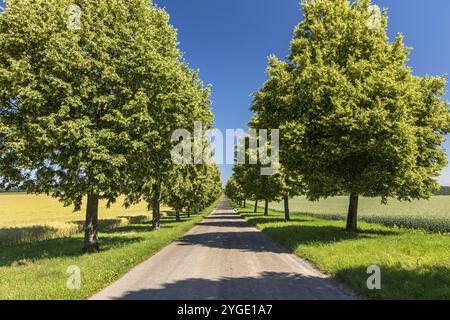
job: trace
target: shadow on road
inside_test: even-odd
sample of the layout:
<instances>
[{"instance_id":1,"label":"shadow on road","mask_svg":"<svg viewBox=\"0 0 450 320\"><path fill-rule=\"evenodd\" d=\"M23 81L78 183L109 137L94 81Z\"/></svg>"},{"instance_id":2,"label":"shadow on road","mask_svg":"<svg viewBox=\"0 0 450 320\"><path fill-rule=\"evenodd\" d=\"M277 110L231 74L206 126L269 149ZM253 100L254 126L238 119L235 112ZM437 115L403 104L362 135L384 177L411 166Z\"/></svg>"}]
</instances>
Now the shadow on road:
<instances>
[{"instance_id":1,"label":"shadow on road","mask_svg":"<svg viewBox=\"0 0 450 320\"><path fill-rule=\"evenodd\" d=\"M247 231L249 232L241 231L237 233L231 232L213 232L187 235L177 241L177 245L198 245L207 247L254 252L264 252L283 253L285 252L280 247L266 241L262 241L261 234L259 231Z\"/></svg>"},{"instance_id":2,"label":"shadow on road","mask_svg":"<svg viewBox=\"0 0 450 320\"><path fill-rule=\"evenodd\" d=\"M302 276L297 274L270 272L264 272L260 276L254 277L243 277L235 278L225 277L218 280L196 279L189 279L166 284L161 289L146 289L128 292L123 295L120 299L129 300L164 300L168 299L177 300L211 300L215 299L236 300L296 300L303 299L307 300L324 299L339 299L336 295L336 290L329 285L329 278L326 282L322 278ZM349 299L353 296L341 293L341 299Z\"/></svg>"}]
</instances>

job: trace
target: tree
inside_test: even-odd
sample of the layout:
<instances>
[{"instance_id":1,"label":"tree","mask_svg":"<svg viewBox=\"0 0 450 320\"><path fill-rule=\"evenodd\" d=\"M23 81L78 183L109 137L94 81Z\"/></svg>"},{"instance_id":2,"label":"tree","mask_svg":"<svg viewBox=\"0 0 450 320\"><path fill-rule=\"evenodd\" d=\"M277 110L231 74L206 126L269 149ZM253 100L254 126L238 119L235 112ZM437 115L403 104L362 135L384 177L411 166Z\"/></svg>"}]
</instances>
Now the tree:
<instances>
[{"instance_id":1,"label":"tree","mask_svg":"<svg viewBox=\"0 0 450 320\"><path fill-rule=\"evenodd\" d=\"M357 0L351 3L347 0L319 0L302 2L304 18L296 28L287 63L279 63L290 75L289 88L285 89L287 105L281 116L282 127L287 133L285 139L286 151L282 159L287 170L301 173L308 188L308 197L313 200L340 194L349 194L350 198L346 230L357 231L357 218L358 200L360 196L381 196L384 203L391 196L401 200L429 198L438 185L435 178L446 164L445 154L441 147L445 134L449 132L449 117L448 102L443 100L445 78L441 77L422 77L414 76L410 67L406 65L409 49L404 46L402 34L391 43L386 35L387 19L386 11L378 13L368 0Z\"/></svg>"},{"instance_id":2,"label":"tree","mask_svg":"<svg viewBox=\"0 0 450 320\"><path fill-rule=\"evenodd\" d=\"M165 124L182 116L183 105L172 105L175 86L184 70L179 61L180 53L176 46L176 32L168 23L168 15L145 0L88 0L76 1L81 9L81 28L68 28L67 7L72 3L67 0L8 1L6 11L0 15L0 93L2 136L8 142L2 145L2 156L9 161L2 164L2 174L5 185L21 184L29 192L50 193L67 205L74 205L75 210L80 210L83 198L87 198L84 252L98 251L98 201L103 199L112 204L136 175L135 168L156 167L152 162L147 162L148 157L159 158L161 144L150 145L158 137L166 138L159 130L166 129ZM157 177L148 175L149 181L157 181Z\"/></svg>"},{"instance_id":3,"label":"tree","mask_svg":"<svg viewBox=\"0 0 450 320\"><path fill-rule=\"evenodd\" d=\"M231 177L228 181L225 188L225 195L233 201L238 203L242 202L244 198L244 194L241 187L239 185L234 177Z\"/></svg>"},{"instance_id":4,"label":"tree","mask_svg":"<svg viewBox=\"0 0 450 320\"><path fill-rule=\"evenodd\" d=\"M186 64L177 60L172 60L174 69L164 77L165 83L163 89L167 94L159 95L147 105L148 111L153 117L153 122L148 126L152 129L142 137L143 148L141 153L135 153L129 156L141 161L131 161L137 165L132 171L133 173L127 184L127 206L145 200L152 210L152 229L160 229L160 205L163 194L164 184L170 183L170 176L178 165L174 163L171 154L176 144L172 139L172 134L179 129L185 129L193 133L195 121L203 122L203 130L209 129L213 121L213 116L210 107L210 87L204 87L198 76L198 72L191 71ZM175 37L172 45L176 45ZM140 165L142 160L145 165Z\"/></svg>"},{"instance_id":5,"label":"tree","mask_svg":"<svg viewBox=\"0 0 450 320\"><path fill-rule=\"evenodd\" d=\"M180 214L181 211L189 206L189 194L191 194L193 186L190 180L190 168L192 171L192 165L180 165L174 169L173 172L169 177L170 183L166 184L166 190L165 203L169 206L175 210L176 220L177 222L181 221Z\"/></svg>"},{"instance_id":6,"label":"tree","mask_svg":"<svg viewBox=\"0 0 450 320\"><path fill-rule=\"evenodd\" d=\"M279 174L271 175L263 175L261 171L262 165L260 160L257 160L255 164L248 163L244 164L236 164L233 168L233 178L241 191L243 199L242 200L248 197L255 199L255 214L257 210L257 200L264 200L265 204L264 215L269 215L268 208L270 200L271 201L279 200L280 196L281 183ZM246 158L249 158L251 154L255 152L260 153L260 149L254 150L250 150L246 145ZM249 124L255 129L255 122L253 121ZM256 158L254 154L252 158Z\"/></svg>"},{"instance_id":7,"label":"tree","mask_svg":"<svg viewBox=\"0 0 450 320\"><path fill-rule=\"evenodd\" d=\"M279 187L279 193L283 200L285 219L286 221L290 221L290 215L289 200L294 197L299 196L306 193L306 187L301 176L297 174L288 171L282 166L281 166L277 175Z\"/></svg>"},{"instance_id":8,"label":"tree","mask_svg":"<svg viewBox=\"0 0 450 320\"><path fill-rule=\"evenodd\" d=\"M291 118L288 112L292 96L292 89L290 85L292 78L288 64L279 60L274 56L269 56L269 65L267 69L268 78L261 89L253 95L254 99L252 103L251 110L255 113L251 123L254 127L263 128L281 128L286 120ZM281 166L276 175L272 180L276 184L274 191L283 199L284 205L285 220L290 221L289 199L293 197L306 193L306 187L303 181L301 173L292 170L288 170L285 166ZM281 140L280 149L281 158L285 157L286 151L285 136L289 134L289 131L281 130L280 135Z\"/></svg>"}]
</instances>

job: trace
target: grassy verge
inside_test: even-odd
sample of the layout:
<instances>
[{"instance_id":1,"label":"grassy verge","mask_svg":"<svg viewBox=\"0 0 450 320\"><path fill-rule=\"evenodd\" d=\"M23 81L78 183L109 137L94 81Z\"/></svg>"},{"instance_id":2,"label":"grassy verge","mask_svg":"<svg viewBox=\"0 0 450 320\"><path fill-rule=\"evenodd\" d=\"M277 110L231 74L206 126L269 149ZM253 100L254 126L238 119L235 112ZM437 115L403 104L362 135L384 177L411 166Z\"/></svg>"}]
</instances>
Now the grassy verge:
<instances>
[{"instance_id":1,"label":"grassy verge","mask_svg":"<svg viewBox=\"0 0 450 320\"><path fill-rule=\"evenodd\" d=\"M262 213L251 213L250 206L246 208L235 208L243 217L276 241L295 254L310 261L325 273L346 284L357 293L368 298L379 299L450 299L450 235L428 233L418 230L408 230L361 222L359 233L351 233L344 231L344 221L326 220L304 215L294 215L291 222L284 222L283 213L271 210L269 217L264 217ZM367 268L372 265L378 265L381 269L382 290L368 290L366 285L368 277Z\"/></svg>"},{"instance_id":2,"label":"grassy verge","mask_svg":"<svg viewBox=\"0 0 450 320\"><path fill-rule=\"evenodd\" d=\"M100 243L102 251L97 254L83 255L79 252L82 245L82 235L78 234L65 238L1 248L0 255L0 299L85 299L92 295L116 280L133 267L153 255L189 230L215 208L217 201L201 213L181 222L177 223L173 217L164 217L161 230L149 231L149 224L132 221L126 226L103 229L100 235ZM78 266L81 270L81 288L77 290L70 290L65 286L70 274L66 273L69 266Z\"/></svg>"},{"instance_id":3,"label":"grassy verge","mask_svg":"<svg viewBox=\"0 0 450 320\"><path fill-rule=\"evenodd\" d=\"M432 232L450 232L450 196L435 196L428 200L416 200L409 202L402 202L395 199L390 199L387 205L381 204L381 198L371 198L361 197L358 211L359 219L366 222L380 224L390 227L395 226L412 229L420 229ZM290 200L291 213L298 213L323 219L338 220L345 220L348 208L348 197L340 196L329 198L314 202L309 201L304 197L297 197ZM284 210L284 205L280 202L274 202L269 204L270 208L276 210Z\"/></svg>"}]
</instances>

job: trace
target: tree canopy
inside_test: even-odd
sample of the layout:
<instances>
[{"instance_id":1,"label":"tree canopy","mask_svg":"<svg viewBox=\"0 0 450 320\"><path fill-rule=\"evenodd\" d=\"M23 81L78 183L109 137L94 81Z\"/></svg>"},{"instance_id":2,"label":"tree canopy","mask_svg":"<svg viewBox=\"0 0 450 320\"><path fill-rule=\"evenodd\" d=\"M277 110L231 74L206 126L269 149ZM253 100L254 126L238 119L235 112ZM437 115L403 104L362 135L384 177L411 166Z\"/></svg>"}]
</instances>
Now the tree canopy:
<instances>
[{"instance_id":1,"label":"tree canopy","mask_svg":"<svg viewBox=\"0 0 450 320\"><path fill-rule=\"evenodd\" d=\"M0 147L2 184L7 187L19 185L28 192L49 193L79 211L83 200L87 196L85 251L97 251L98 199L105 199L109 204L115 202L121 193L134 200L151 197L151 190L161 190L161 182L169 176L173 169L170 153L172 147L171 134L176 128L192 128L194 120L202 120L211 125L212 115L209 105L209 88L203 86L196 73L187 67L178 48L176 31L168 22L169 18L166 12L146 0L77 0L81 15L79 28L69 28L67 8L73 4L68 0L25 0L7 2L7 7L0 16Z\"/></svg>"},{"instance_id":2,"label":"tree canopy","mask_svg":"<svg viewBox=\"0 0 450 320\"><path fill-rule=\"evenodd\" d=\"M273 56L269 58L268 79L261 90L256 93L252 108L255 120L262 126L281 128L281 164L290 177L300 178L310 200L344 194L351 195L347 225L347 230L356 230L358 196L372 197L381 196L384 202L391 197L401 200L428 198L439 188L436 178L446 163L446 155L442 146L450 125L449 103L443 99L445 80L444 76L416 76L407 64L410 48L406 48L401 33L391 42L387 35L387 13L372 5L370 0L317 0L302 2L303 19L296 27L287 60L280 60Z\"/></svg>"}]
</instances>

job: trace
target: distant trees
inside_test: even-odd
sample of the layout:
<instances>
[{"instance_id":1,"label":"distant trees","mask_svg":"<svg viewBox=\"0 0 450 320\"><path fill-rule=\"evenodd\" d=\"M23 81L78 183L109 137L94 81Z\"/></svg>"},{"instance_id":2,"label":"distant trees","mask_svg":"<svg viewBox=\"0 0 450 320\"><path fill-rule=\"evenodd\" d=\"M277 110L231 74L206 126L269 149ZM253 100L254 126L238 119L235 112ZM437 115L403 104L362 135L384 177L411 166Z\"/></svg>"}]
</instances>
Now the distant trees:
<instances>
[{"instance_id":1,"label":"distant trees","mask_svg":"<svg viewBox=\"0 0 450 320\"><path fill-rule=\"evenodd\" d=\"M439 190L434 193L436 195L450 195L450 187L448 186L441 186Z\"/></svg>"},{"instance_id":2,"label":"distant trees","mask_svg":"<svg viewBox=\"0 0 450 320\"><path fill-rule=\"evenodd\" d=\"M100 199L106 200L109 206L122 194L127 195L127 204L145 199L153 206L153 226L159 228L159 203L164 185L176 170L170 156L172 146L171 135L176 128L193 128L194 120L203 120L211 125L212 115L209 106L209 88L204 88L195 72L191 71L181 60L181 54L177 47L176 31L168 24L168 14L145 0L90 0L76 1L81 9L81 26L69 29L67 12L68 0L43 1L10 1L7 8L0 16L0 167L3 185L7 187L21 186L27 192L52 194L66 205L72 205L79 211L84 198L87 203L83 252L98 252L98 204ZM209 172L208 179L216 179L216 173ZM178 194L191 191L183 188Z\"/></svg>"},{"instance_id":3,"label":"distant trees","mask_svg":"<svg viewBox=\"0 0 450 320\"><path fill-rule=\"evenodd\" d=\"M291 177L301 177L300 183L305 185L301 188L311 200L343 194L349 194L349 206L346 229L350 231L357 231L358 200L360 196L381 196L384 203L391 197L401 200L428 198L439 187L435 179L446 164L445 153L441 147L450 125L449 104L443 98L445 77L416 77L406 63L409 51L405 46L401 34L391 43L386 35L387 19L386 13L376 9L369 0L318 0L302 2L304 17L296 28L289 55L286 61L281 61L274 57L269 58L268 80L256 95L252 108L254 116L261 126L279 127L281 131L281 163L285 174Z\"/></svg>"},{"instance_id":4,"label":"distant trees","mask_svg":"<svg viewBox=\"0 0 450 320\"><path fill-rule=\"evenodd\" d=\"M227 182L225 189L225 193L227 197L236 202L242 205L244 200L244 193L240 184L236 181L235 177L231 177Z\"/></svg>"},{"instance_id":5,"label":"distant trees","mask_svg":"<svg viewBox=\"0 0 450 320\"><path fill-rule=\"evenodd\" d=\"M192 209L196 212L202 209L218 198L222 192L221 185L220 173L215 165L178 165L164 184L163 193L163 199L165 203L175 210L176 220L180 221L180 214L184 209L189 217Z\"/></svg>"}]
</instances>

